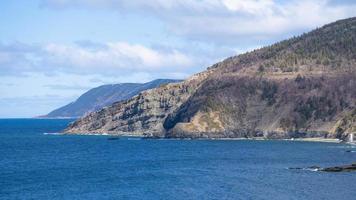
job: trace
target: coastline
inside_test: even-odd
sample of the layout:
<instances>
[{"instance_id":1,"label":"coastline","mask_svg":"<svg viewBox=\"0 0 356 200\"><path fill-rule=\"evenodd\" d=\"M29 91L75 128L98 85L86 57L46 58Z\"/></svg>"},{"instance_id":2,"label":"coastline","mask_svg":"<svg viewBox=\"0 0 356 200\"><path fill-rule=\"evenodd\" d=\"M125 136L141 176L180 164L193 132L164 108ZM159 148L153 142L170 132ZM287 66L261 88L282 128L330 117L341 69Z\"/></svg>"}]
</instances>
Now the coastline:
<instances>
[{"instance_id":1,"label":"coastline","mask_svg":"<svg viewBox=\"0 0 356 200\"><path fill-rule=\"evenodd\" d=\"M291 138L271 139L262 137L242 138L210 138L206 137L198 138L180 137L182 138L176 137L172 138L162 137L151 137L142 135L134 134L120 134L98 133L74 133L76 134L70 133L62 133L59 135L70 135L91 136L96 136L117 137L132 137L145 139L160 140L210 140L235 141L244 140L269 141L286 141L307 142L313 142L334 143L341 143L345 141L335 138L324 138L318 137L310 138Z\"/></svg>"},{"instance_id":2,"label":"coastline","mask_svg":"<svg viewBox=\"0 0 356 200\"><path fill-rule=\"evenodd\" d=\"M197 138L198 140L200 139L217 140L250 140L267 141L276 140L276 141L280 140L281 141L289 141L306 142L317 142L334 143L342 143L343 141L339 139L335 138L300 138L282 139L272 139L260 137L255 137L257 138Z\"/></svg>"},{"instance_id":3,"label":"coastline","mask_svg":"<svg viewBox=\"0 0 356 200\"><path fill-rule=\"evenodd\" d=\"M343 141L339 139L335 138L294 138L292 139L288 139L286 140L296 141L311 142L319 142L334 143L342 143Z\"/></svg>"},{"instance_id":4,"label":"coastline","mask_svg":"<svg viewBox=\"0 0 356 200\"><path fill-rule=\"evenodd\" d=\"M148 138L142 135L132 134L117 134L101 133L68 133L62 132L59 134L64 136L68 135L75 136L75 135L82 136L104 136L108 137L106 136L115 137L131 137L144 138Z\"/></svg>"},{"instance_id":5,"label":"coastline","mask_svg":"<svg viewBox=\"0 0 356 200\"><path fill-rule=\"evenodd\" d=\"M38 116L34 116L36 117L32 117L28 119L71 119L76 120L80 118L81 117L52 117Z\"/></svg>"}]
</instances>

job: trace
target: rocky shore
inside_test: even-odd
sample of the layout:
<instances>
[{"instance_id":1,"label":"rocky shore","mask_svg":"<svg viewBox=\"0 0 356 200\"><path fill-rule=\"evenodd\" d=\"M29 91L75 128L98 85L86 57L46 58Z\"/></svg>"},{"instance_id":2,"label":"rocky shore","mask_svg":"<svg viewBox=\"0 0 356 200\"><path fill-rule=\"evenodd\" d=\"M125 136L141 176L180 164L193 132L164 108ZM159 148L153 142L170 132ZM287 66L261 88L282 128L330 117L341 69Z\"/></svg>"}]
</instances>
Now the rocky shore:
<instances>
[{"instance_id":1,"label":"rocky shore","mask_svg":"<svg viewBox=\"0 0 356 200\"><path fill-rule=\"evenodd\" d=\"M355 172L356 170L356 163L353 163L349 165L335 166L331 167L327 167L323 168L318 166L312 166L305 168L298 168L300 167L294 168L290 168L288 169L297 170L309 170L313 171L328 172Z\"/></svg>"}]
</instances>

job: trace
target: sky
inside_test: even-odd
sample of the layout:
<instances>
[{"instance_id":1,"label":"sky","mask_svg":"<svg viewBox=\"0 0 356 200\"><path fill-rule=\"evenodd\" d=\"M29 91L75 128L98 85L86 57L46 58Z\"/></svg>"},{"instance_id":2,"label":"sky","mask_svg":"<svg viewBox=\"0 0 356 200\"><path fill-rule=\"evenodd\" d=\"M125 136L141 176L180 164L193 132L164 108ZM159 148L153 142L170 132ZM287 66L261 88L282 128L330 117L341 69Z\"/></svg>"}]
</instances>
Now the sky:
<instances>
[{"instance_id":1,"label":"sky","mask_svg":"<svg viewBox=\"0 0 356 200\"><path fill-rule=\"evenodd\" d=\"M145 82L159 78L183 79L193 74L204 70L211 65L228 57L246 52L294 36L304 33L328 23L341 19L355 16L356 0L182 0L25 0L12 0L10 1L0 1L0 118L32 117L45 114L74 100L86 91L98 85L128 82Z\"/></svg>"}]
</instances>

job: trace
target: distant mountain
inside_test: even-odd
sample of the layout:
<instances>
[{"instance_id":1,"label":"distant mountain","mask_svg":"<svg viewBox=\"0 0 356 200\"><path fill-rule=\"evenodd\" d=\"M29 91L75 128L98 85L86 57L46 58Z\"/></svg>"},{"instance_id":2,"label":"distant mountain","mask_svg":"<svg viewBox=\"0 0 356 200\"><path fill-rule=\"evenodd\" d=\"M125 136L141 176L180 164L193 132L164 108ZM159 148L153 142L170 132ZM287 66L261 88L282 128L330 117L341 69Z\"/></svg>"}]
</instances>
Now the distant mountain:
<instances>
[{"instance_id":1,"label":"distant mountain","mask_svg":"<svg viewBox=\"0 0 356 200\"><path fill-rule=\"evenodd\" d=\"M190 138L206 137L211 138L284 138L315 137L347 139L350 133L356 132L356 18L350 18L332 23L305 34L250 52L229 58L210 67L205 71L195 75L179 83L170 84L166 86L143 92L139 95L92 113L72 123L64 132L70 134L88 134L93 133L126 134L142 136Z\"/></svg>"},{"instance_id":2,"label":"distant mountain","mask_svg":"<svg viewBox=\"0 0 356 200\"><path fill-rule=\"evenodd\" d=\"M88 113L99 110L104 107L112 104L116 102L128 99L138 94L142 91L149 89L155 88L165 84L175 82L179 82L179 80L165 79L158 79L150 82L144 83L125 83L104 85L94 88L81 95L77 100L57 109L42 117L47 118L77 118L82 116Z\"/></svg>"}]
</instances>

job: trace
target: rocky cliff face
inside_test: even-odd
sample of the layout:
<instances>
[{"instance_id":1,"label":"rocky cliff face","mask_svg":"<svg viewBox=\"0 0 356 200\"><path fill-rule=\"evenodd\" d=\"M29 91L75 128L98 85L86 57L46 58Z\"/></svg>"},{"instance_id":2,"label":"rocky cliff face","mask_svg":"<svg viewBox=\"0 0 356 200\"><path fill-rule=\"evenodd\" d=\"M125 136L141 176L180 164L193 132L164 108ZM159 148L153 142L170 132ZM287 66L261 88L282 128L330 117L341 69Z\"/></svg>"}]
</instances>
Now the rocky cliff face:
<instances>
[{"instance_id":1,"label":"rocky cliff face","mask_svg":"<svg viewBox=\"0 0 356 200\"><path fill-rule=\"evenodd\" d=\"M166 118L164 126L167 131L166 137L256 137L279 138L306 137L331 137L346 138L345 132L355 131L356 126L355 122L356 74L318 75L296 75L292 74L282 79L273 77L256 76L252 77L246 76L227 76L210 78L180 107Z\"/></svg>"},{"instance_id":2,"label":"rocky cliff face","mask_svg":"<svg viewBox=\"0 0 356 200\"><path fill-rule=\"evenodd\" d=\"M346 138L348 132L356 131L355 119L356 95L356 18L351 18L333 23L311 32L252 52L229 58L211 67L207 70L181 83L168 85L155 89L146 91L127 101L121 102L87 116L73 123L65 132L69 133L127 133L139 135L174 137L256 137L279 138L302 137L329 137Z\"/></svg>"},{"instance_id":3,"label":"rocky cliff face","mask_svg":"<svg viewBox=\"0 0 356 200\"><path fill-rule=\"evenodd\" d=\"M94 88L86 92L77 99L77 100L57 109L44 116L40 116L43 118L60 118L67 117L76 118L81 117L86 114L92 112L97 111L116 102L128 99L136 95L140 92L149 89L155 88L163 84L178 82L181 80L162 79L158 79L145 83L125 83L104 85Z\"/></svg>"},{"instance_id":4,"label":"rocky cliff face","mask_svg":"<svg viewBox=\"0 0 356 200\"><path fill-rule=\"evenodd\" d=\"M213 70L208 70L208 71L195 75L183 82L166 84L154 89L144 91L128 100L116 103L99 111L90 113L90 114L78 120L72 124L66 129L65 133L76 133L87 134L94 133L101 134L105 133L112 134L140 135L153 136L163 136L164 132L163 123L168 114L172 113L194 93L201 83Z\"/></svg>"}]
</instances>

